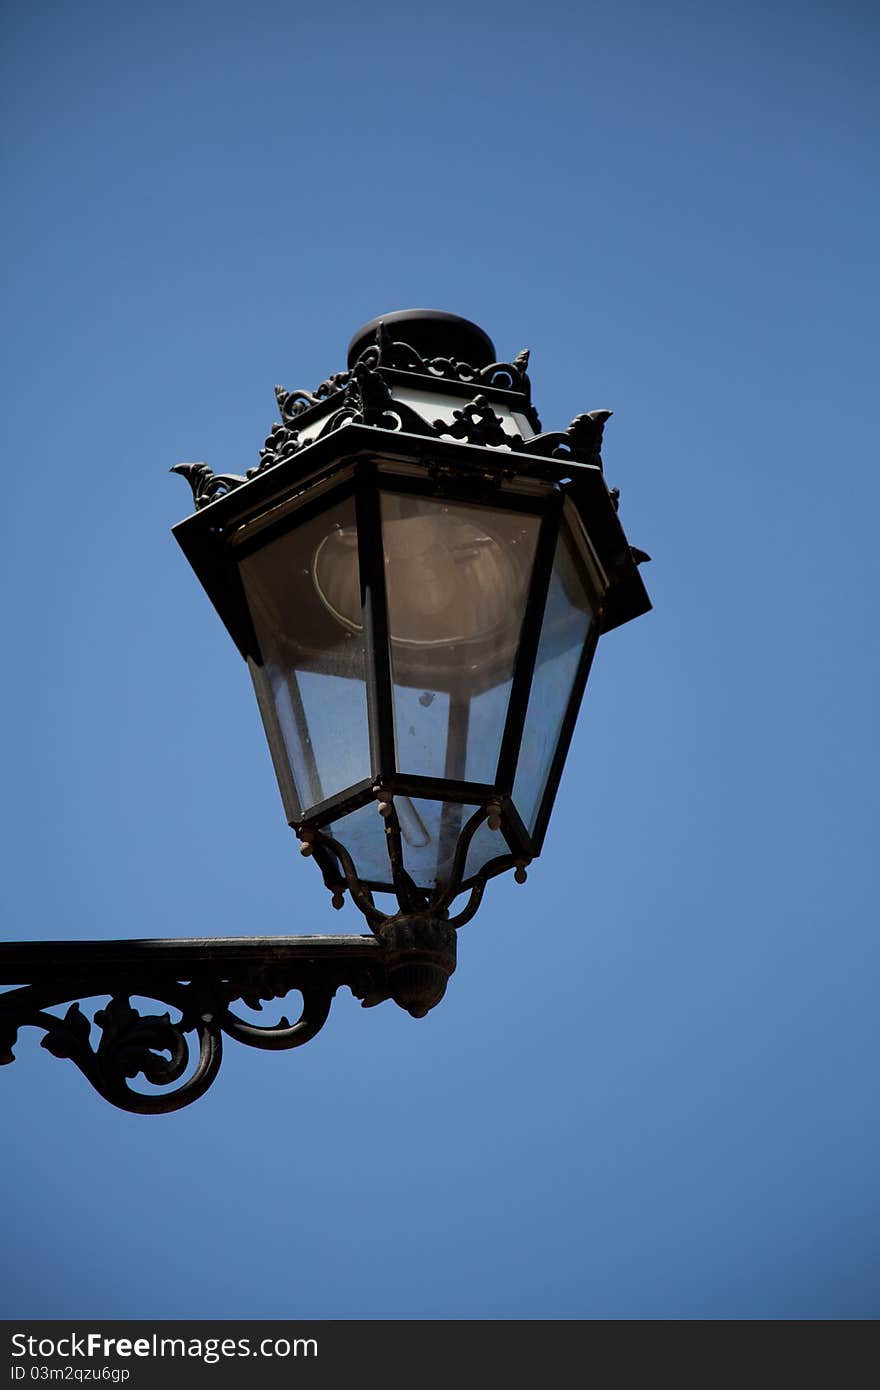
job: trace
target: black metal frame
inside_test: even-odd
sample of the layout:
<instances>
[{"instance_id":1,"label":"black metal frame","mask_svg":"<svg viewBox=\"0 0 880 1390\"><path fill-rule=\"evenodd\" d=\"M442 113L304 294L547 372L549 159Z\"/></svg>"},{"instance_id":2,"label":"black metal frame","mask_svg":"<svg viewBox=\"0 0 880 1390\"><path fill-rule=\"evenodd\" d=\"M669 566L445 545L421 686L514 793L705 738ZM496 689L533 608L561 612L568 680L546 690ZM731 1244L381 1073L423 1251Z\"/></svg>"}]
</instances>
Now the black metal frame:
<instances>
[{"instance_id":1,"label":"black metal frame","mask_svg":"<svg viewBox=\"0 0 880 1390\"><path fill-rule=\"evenodd\" d=\"M382 787L390 772L396 771L396 745L394 721L394 707L383 552L381 543L382 527L376 465L369 463L359 465L356 471L356 502L358 557L361 593L366 671L368 721L372 777L377 788Z\"/></svg>"},{"instance_id":2,"label":"black metal frame","mask_svg":"<svg viewBox=\"0 0 880 1390\"><path fill-rule=\"evenodd\" d=\"M553 494L542 518L528 594L521 629L520 642L514 669L506 723L502 738L496 774L496 781L502 794L509 797L512 793L515 773L520 752L535 665L561 520L563 497L559 492Z\"/></svg>"},{"instance_id":3,"label":"black metal frame","mask_svg":"<svg viewBox=\"0 0 880 1390\"><path fill-rule=\"evenodd\" d=\"M507 363L495 362L492 342L477 326L436 311L405 311L367 326L353 340L348 370L331 376L312 393L275 388L282 419L272 427L258 465L246 475L215 474L205 463L177 465L192 487L196 511L173 532L233 639L253 670L263 661L238 561L331 506L353 496L357 526L371 776L304 810L265 708L264 719L286 805L305 856L314 858L338 908L347 890L374 934L368 937L271 937L157 941L10 943L0 949L0 1063L13 1061L12 1048L21 1026L41 1027L46 1050L74 1062L104 1099L135 1114L176 1110L203 1095L220 1068L223 1036L271 1051L299 1046L321 1030L336 992L344 984L366 1007L390 998L419 1018L438 1002L455 967L455 932L477 912L488 879L512 868L523 883L528 862L540 852L598 637L651 608L637 566L648 557L629 546L617 516L618 493L605 485L600 450L607 410L576 416L565 431L543 434L531 398L527 351ZM407 773L397 767L391 655L381 533L381 490L525 511L541 517L494 784L463 781L464 763L449 738L444 778ZM581 527L595 607L531 835L512 799L560 526L568 509ZM441 834L456 842L450 876L430 890L418 886L407 871L395 796L442 802ZM385 826L390 880L363 881L347 848L332 834L335 821L374 802ZM257 1026L233 1011L237 1000L254 1007L298 990L304 1003L298 1021ZM504 850L465 878L469 847L484 823L501 834ZM452 420L429 418L431 391L461 400ZM141 996L160 1000L178 1013L140 1015L130 1001ZM392 890L400 911L383 913L372 893ZM78 1001L103 997L111 1001L89 1020ZM128 1085L139 1073L157 1089L146 1095ZM515 415L536 432L525 438L510 428ZM402 386L421 394L418 410L403 398ZM461 827L461 806L476 807ZM63 1018L50 1011L67 1003ZM456 357L474 350L472 363Z\"/></svg>"}]
</instances>

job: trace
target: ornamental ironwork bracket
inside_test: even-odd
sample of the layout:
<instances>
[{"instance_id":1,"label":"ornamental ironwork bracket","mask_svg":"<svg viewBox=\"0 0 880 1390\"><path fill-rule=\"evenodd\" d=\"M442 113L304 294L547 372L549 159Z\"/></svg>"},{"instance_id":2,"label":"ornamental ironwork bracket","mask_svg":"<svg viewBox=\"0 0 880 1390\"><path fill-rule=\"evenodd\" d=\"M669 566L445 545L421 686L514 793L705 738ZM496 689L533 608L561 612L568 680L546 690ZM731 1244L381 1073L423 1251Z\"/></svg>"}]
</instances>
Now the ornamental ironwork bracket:
<instances>
[{"instance_id":1,"label":"ornamental ironwork bracket","mask_svg":"<svg viewBox=\"0 0 880 1390\"><path fill-rule=\"evenodd\" d=\"M417 1015L428 1010L418 1000L426 982L441 994L455 963L455 933L445 922L399 922L384 938L359 936L267 937L110 941L70 941L0 944L0 985L17 986L0 995L0 1063L11 1063L19 1028L36 1027L43 1030L42 1046L55 1057L72 1060L103 1099L130 1113L157 1114L178 1110L200 1098L213 1082L221 1065L223 1037L265 1050L286 1050L310 1041L326 1023L335 993L345 985L365 1008L392 998ZM302 1008L294 1023L284 1016L267 1026L241 1018L234 1007L241 1004L254 1011L294 990L301 994ZM131 1000L159 1000L166 1010L141 1014ZM153 1092L136 1091L130 1083L140 1074ZM85 1012L80 1001L92 1001Z\"/></svg>"},{"instance_id":2,"label":"ornamental ironwork bracket","mask_svg":"<svg viewBox=\"0 0 880 1390\"><path fill-rule=\"evenodd\" d=\"M344 986L367 1008L391 999L414 1017L424 1017L442 998L457 961L457 930L475 915L489 877L514 867L518 883L526 880L526 861L504 854L489 861L470 887L464 905L452 916L449 910L461 892L469 845L483 822L498 830L504 808L493 801L477 811L462 828L448 882L430 894L417 888L403 867L400 824L392 800L377 805L384 823L400 912L388 916L377 907L369 889L359 881L349 853L324 831L303 831L301 851L323 867L335 906L341 906L345 887L372 929L371 935L32 942L0 943L0 1054L0 1065L15 1061L13 1050L21 1027L42 1028L42 1046L55 1057L72 1060L101 1097L119 1108L137 1114L160 1114L180 1109L200 1098L214 1081L222 1060L222 1036L264 1050L287 1050L312 1040L326 1022L335 993ZM294 991L302 997L302 1008L294 1023L284 1015L272 1024L254 1023L234 1011L239 1004L253 1011ZM167 1011L142 1014L131 1002L156 999ZM333 848L346 875L341 881L326 854ZM147 1093L128 1084L140 1076L153 1090Z\"/></svg>"}]
</instances>

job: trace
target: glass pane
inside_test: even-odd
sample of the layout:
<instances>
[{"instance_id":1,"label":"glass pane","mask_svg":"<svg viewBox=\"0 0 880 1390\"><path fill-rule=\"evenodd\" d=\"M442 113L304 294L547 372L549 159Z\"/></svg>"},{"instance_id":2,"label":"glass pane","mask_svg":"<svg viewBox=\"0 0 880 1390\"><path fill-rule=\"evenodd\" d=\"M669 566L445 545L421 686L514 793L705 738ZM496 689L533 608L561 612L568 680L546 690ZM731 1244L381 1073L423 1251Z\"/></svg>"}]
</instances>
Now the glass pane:
<instances>
[{"instance_id":1,"label":"glass pane","mask_svg":"<svg viewBox=\"0 0 880 1390\"><path fill-rule=\"evenodd\" d=\"M420 888L429 890L448 882L461 829L477 808L471 805L457 805L424 799L412 799L398 795L394 800L401 829L403 858L406 870ZM353 856L360 879L373 885L391 889L390 865L385 843L385 823L378 813L376 804L372 803L343 817L328 828ZM466 865L466 877L472 877L488 860L510 852L501 832L490 832L485 825L480 827L471 844Z\"/></svg>"},{"instance_id":2,"label":"glass pane","mask_svg":"<svg viewBox=\"0 0 880 1390\"><path fill-rule=\"evenodd\" d=\"M500 735L506 720L512 680L508 678L477 695L470 701L465 776L465 780L495 784L500 744Z\"/></svg>"},{"instance_id":3,"label":"glass pane","mask_svg":"<svg viewBox=\"0 0 880 1390\"><path fill-rule=\"evenodd\" d=\"M240 561L240 568L263 659L263 668L252 667L269 739L286 803L293 795L298 805L291 814L295 817L320 802L371 776L366 705L364 645L362 629L348 621L339 607L359 603L359 586L354 501L350 498L336 504ZM329 548L346 555L350 562L338 571L344 593L327 592L323 559Z\"/></svg>"},{"instance_id":4,"label":"glass pane","mask_svg":"<svg viewBox=\"0 0 880 1390\"><path fill-rule=\"evenodd\" d=\"M590 597L591 588L584 565L564 515L557 544L513 791L513 802L531 835L545 789L583 648L593 619Z\"/></svg>"},{"instance_id":5,"label":"glass pane","mask_svg":"<svg viewBox=\"0 0 880 1390\"><path fill-rule=\"evenodd\" d=\"M373 801L352 812L327 827L327 832L342 844L352 856L358 876L363 883L380 884L390 888L390 867L386 846L385 823L378 811L377 803Z\"/></svg>"},{"instance_id":6,"label":"glass pane","mask_svg":"<svg viewBox=\"0 0 880 1390\"><path fill-rule=\"evenodd\" d=\"M510 854L510 848L502 832L490 830L487 824L483 823L476 833L471 843L466 861L465 880L469 879L493 859Z\"/></svg>"},{"instance_id":7,"label":"glass pane","mask_svg":"<svg viewBox=\"0 0 880 1390\"><path fill-rule=\"evenodd\" d=\"M404 863L409 873L420 887L431 888L448 881L462 824L475 808L448 803L397 796L394 800L401 827Z\"/></svg>"},{"instance_id":8,"label":"glass pane","mask_svg":"<svg viewBox=\"0 0 880 1390\"><path fill-rule=\"evenodd\" d=\"M494 783L540 517L486 506L384 492L381 501L398 768L404 773Z\"/></svg>"}]
</instances>

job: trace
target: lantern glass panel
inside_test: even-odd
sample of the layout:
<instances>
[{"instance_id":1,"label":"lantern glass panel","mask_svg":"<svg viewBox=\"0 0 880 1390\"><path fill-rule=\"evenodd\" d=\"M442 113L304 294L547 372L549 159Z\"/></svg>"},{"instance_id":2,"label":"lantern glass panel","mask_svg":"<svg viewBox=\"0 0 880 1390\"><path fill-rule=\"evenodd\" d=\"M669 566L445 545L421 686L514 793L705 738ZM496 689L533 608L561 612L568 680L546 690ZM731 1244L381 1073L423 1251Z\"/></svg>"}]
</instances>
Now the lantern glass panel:
<instances>
[{"instance_id":1,"label":"lantern glass panel","mask_svg":"<svg viewBox=\"0 0 880 1390\"><path fill-rule=\"evenodd\" d=\"M453 803L397 796L395 802L401 833L404 861L407 869L419 886L430 888L448 881L462 825L477 808Z\"/></svg>"},{"instance_id":2,"label":"lantern glass panel","mask_svg":"<svg viewBox=\"0 0 880 1390\"><path fill-rule=\"evenodd\" d=\"M531 836L534 831L539 809L545 793L565 714L571 698L581 657L594 619L592 597L593 589L585 563L573 533L568 515L564 514L556 548L513 789L513 801Z\"/></svg>"},{"instance_id":3,"label":"lantern glass panel","mask_svg":"<svg viewBox=\"0 0 880 1390\"><path fill-rule=\"evenodd\" d=\"M405 868L418 886L427 890L445 884L449 879L461 829L478 807L396 795L394 801L401 832L402 850ZM360 879L376 888L392 890L390 862L386 846L385 824L374 801L338 819L331 828L333 836L352 854ZM468 857L467 877L477 872L488 859L507 852L507 847L500 834L493 834L490 842L476 846L479 831Z\"/></svg>"},{"instance_id":4,"label":"lantern glass panel","mask_svg":"<svg viewBox=\"0 0 880 1390\"><path fill-rule=\"evenodd\" d=\"M296 800L288 815L297 819L316 805L371 776L366 694L363 629L341 623L329 608L320 586L321 558L328 547L348 556L355 584L359 586L354 502L351 496L310 517L285 534L240 560L240 569L262 657L262 666L251 665L285 802Z\"/></svg>"},{"instance_id":5,"label":"lantern glass panel","mask_svg":"<svg viewBox=\"0 0 880 1390\"><path fill-rule=\"evenodd\" d=\"M343 845L353 859L359 879L366 884L381 885L391 889L390 865L386 845L385 822L379 814L376 802L372 800L359 808L344 815L327 827L329 833Z\"/></svg>"},{"instance_id":6,"label":"lantern glass panel","mask_svg":"<svg viewBox=\"0 0 880 1390\"><path fill-rule=\"evenodd\" d=\"M493 859L510 853L510 848L501 831L492 831L485 822L479 828L471 841L465 866L464 879L469 879Z\"/></svg>"},{"instance_id":7,"label":"lantern glass panel","mask_svg":"<svg viewBox=\"0 0 880 1390\"><path fill-rule=\"evenodd\" d=\"M431 497L382 492L381 509L398 769L401 773L488 783L494 783L540 520L535 514Z\"/></svg>"}]
</instances>

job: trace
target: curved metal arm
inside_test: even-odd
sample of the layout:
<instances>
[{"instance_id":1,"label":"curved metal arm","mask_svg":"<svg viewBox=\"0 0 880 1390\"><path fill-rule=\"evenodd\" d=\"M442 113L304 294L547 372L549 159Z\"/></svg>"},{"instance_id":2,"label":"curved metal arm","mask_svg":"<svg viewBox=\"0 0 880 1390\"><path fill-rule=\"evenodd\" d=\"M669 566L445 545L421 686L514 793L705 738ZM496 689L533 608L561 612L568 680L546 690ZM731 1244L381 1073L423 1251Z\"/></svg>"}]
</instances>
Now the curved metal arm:
<instances>
[{"instance_id":1,"label":"curved metal arm","mask_svg":"<svg viewBox=\"0 0 880 1390\"><path fill-rule=\"evenodd\" d=\"M500 805L491 802L475 811L460 832L448 880L433 895L420 888L406 870L402 844L401 828L393 799L389 797L378 806L385 823L386 840L393 887L400 907L400 913L386 915L376 907L371 893L360 881L353 858L348 850L325 830L313 831L305 842L306 850L319 859L326 884L334 889L343 882L372 929L379 934L384 925L401 917L426 915L434 917L445 917L451 904L461 891L471 844L481 825L502 814ZM478 908L488 879L511 868L516 868L518 881L524 881L526 859L508 852L495 857L486 863L475 877L468 902L461 912L448 920L452 926L463 925L474 916ZM344 880L338 880L326 865L331 853L342 869ZM501 828L497 820L493 828Z\"/></svg>"},{"instance_id":2,"label":"curved metal arm","mask_svg":"<svg viewBox=\"0 0 880 1390\"><path fill-rule=\"evenodd\" d=\"M485 864L471 890L467 903L461 912L449 919L449 925L457 928L471 920L478 910L488 880L512 868L516 870L516 881L523 884L526 880L526 861L519 857L511 854L507 854L496 857Z\"/></svg>"},{"instance_id":3,"label":"curved metal arm","mask_svg":"<svg viewBox=\"0 0 880 1390\"><path fill-rule=\"evenodd\" d=\"M371 893L360 881L353 859L347 849L327 832L322 830L316 834L315 841L329 847L335 855L341 867L346 884L353 900L371 927L381 925L388 917L376 907Z\"/></svg>"},{"instance_id":4,"label":"curved metal arm","mask_svg":"<svg viewBox=\"0 0 880 1390\"><path fill-rule=\"evenodd\" d=\"M303 1006L300 1017L292 1026L284 1015L275 1026L255 1025L241 1019L229 1010L225 1010L221 1019L222 1029L232 1038L245 1044L266 1050L286 1050L302 1045L316 1036L328 1018L332 1004L333 990L326 985L319 984L315 987L302 985Z\"/></svg>"},{"instance_id":5,"label":"curved metal arm","mask_svg":"<svg viewBox=\"0 0 880 1390\"><path fill-rule=\"evenodd\" d=\"M409 915L424 912L430 901L429 896L420 889L405 868L399 819L393 800L379 803L379 809L385 822L386 843L392 874L392 880L397 898L403 912Z\"/></svg>"},{"instance_id":6,"label":"curved metal arm","mask_svg":"<svg viewBox=\"0 0 880 1390\"><path fill-rule=\"evenodd\" d=\"M455 853L448 883L432 905L433 912L445 910L459 893L464 875L467 857L471 843L478 829L489 818L489 809L485 807L479 809L470 817L461 831Z\"/></svg>"},{"instance_id":7,"label":"curved metal arm","mask_svg":"<svg viewBox=\"0 0 880 1390\"><path fill-rule=\"evenodd\" d=\"M464 925L473 918L479 908L485 889L485 881L480 881L474 885L470 892L466 905L459 913L448 919L448 924L455 928Z\"/></svg>"}]
</instances>

